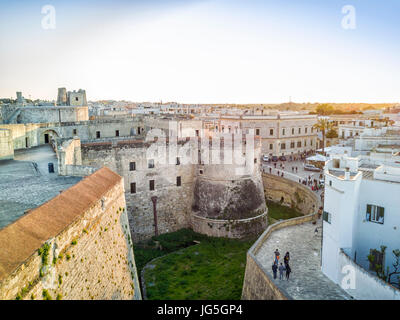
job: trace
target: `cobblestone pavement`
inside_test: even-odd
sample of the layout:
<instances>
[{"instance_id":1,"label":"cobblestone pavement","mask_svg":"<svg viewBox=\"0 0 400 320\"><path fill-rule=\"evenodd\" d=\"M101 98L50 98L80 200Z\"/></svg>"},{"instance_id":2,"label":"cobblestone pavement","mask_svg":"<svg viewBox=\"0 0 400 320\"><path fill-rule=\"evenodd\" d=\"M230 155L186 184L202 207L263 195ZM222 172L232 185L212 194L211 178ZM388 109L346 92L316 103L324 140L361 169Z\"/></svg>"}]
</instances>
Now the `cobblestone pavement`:
<instances>
[{"instance_id":1,"label":"cobblestone pavement","mask_svg":"<svg viewBox=\"0 0 400 320\"><path fill-rule=\"evenodd\" d=\"M15 154L15 160L0 161L0 228L4 227L17 219L30 209L35 208L59 194L60 192L69 188L81 180L81 177L70 177L58 176L57 171L57 159L54 152L48 144L43 146L22 150L17 150ZM55 173L48 173L48 162L53 162L55 169Z\"/></svg>"},{"instance_id":2,"label":"cobblestone pavement","mask_svg":"<svg viewBox=\"0 0 400 320\"><path fill-rule=\"evenodd\" d=\"M273 232L268 240L262 246L256 255L272 279L273 279L272 266L274 259L274 252L277 248L281 255L280 262L283 262L283 258L287 250L290 254L290 260L289 264L292 270L289 280L279 280L279 271L277 278L273 280L276 285L295 300L346 300L352 298L336 284L327 278L320 269L322 224L320 219L315 226L310 222L299 225L283 228ZM314 231L317 227L318 233L316 236Z\"/></svg>"}]
</instances>

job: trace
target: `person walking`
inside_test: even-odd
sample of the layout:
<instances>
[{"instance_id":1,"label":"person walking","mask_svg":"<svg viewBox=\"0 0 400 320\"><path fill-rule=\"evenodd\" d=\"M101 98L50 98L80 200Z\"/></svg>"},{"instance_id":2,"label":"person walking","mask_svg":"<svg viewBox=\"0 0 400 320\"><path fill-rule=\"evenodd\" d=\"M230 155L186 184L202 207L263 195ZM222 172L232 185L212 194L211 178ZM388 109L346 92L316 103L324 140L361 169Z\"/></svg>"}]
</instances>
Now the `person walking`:
<instances>
[{"instance_id":1,"label":"person walking","mask_svg":"<svg viewBox=\"0 0 400 320\"><path fill-rule=\"evenodd\" d=\"M286 278L288 281L290 276L291 270L291 269L289 265L287 265L286 268Z\"/></svg>"},{"instance_id":2,"label":"person walking","mask_svg":"<svg viewBox=\"0 0 400 320\"><path fill-rule=\"evenodd\" d=\"M279 262L280 254L277 248L274 253L275 255L275 262L278 266L279 264Z\"/></svg>"},{"instance_id":3,"label":"person walking","mask_svg":"<svg viewBox=\"0 0 400 320\"><path fill-rule=\"evenodd\" d=\"M273 276L275 280L277 277L277 273L278 267L276 263L274 262L272 266Z\"/></svg>"},{"instance_id":4,"label":"person walking","mask_svg":"<svg viewBox=\"0 0 400 320\"><path fill-rule=\"evenodd\" d=\"M285 257L284 255L284 260L285 268L289 263L290 259L290 255L289 252L286 252Z\"/></svg>"},{"instance_id":5,"label":"person walking","mask_svg":"<svg viewBox=\"0 0 400 320\"><path fill-rule=\"evenodd\" d=\"M269 172L271 175L272 170L271 166L270 168L269 166Z\"/></svg>"},{"instance_id":6,"label":"person walking","mask_svg":"<svg viewBox=\"0 0 400 320\"><path fill-rule=\"evenodd\" d=\"M283 275L285 270L286 270L282 263L280 263L279 270L279 276L280 280L283 280Z\"/></svg>"}]
</instances>

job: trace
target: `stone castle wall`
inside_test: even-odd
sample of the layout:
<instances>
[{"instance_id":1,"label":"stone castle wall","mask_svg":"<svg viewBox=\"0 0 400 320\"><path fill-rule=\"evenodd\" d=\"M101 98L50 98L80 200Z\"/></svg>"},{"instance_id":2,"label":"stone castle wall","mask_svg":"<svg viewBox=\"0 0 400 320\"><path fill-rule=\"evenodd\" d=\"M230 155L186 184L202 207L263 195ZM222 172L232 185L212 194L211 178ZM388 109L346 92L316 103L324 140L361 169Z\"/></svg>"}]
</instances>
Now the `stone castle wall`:
<instances>
[{"instance_id":1,"label":"stone castle wall","mask_svg":"<svg viewBox=\"0 0 400 320\"><path fill-rule=\"evenodd\" d=\"M275 202L279 202L283 205L291 207L304 214L309 214L315 212L320 206L318 197L308 188L298 183L288 179L265 173L263 173L262 176L265 195L268 200Z\"/></svg>"},{"instance_id":2,"label":"stone castle wall","mask_svg":"<svg viewBox=\"0 0 400 320\"><path fill-rule=\"evenodd\" d=\"M0 231L0 239L4 248L0 254L0 299L42 299L46 297L68 299L141 299L141 297L125 205L123 179L108 169L103 168L43 205L34 210ZM26 233L26 228L30 228L31 233Z\"/></svg>"},{"instance_id":3,"label":"stone castle wall","mask_svg":"<svg viewBox=\"0 0 400 320\"><path fill-rule=\"evenodd\" d=\"M116 142L113 146L113 142L82 144L82 153L83 165L97 167L106 166L117 172L124 177L125 185L125 193L129 219L133 238L136 241L147 239L155 234L155 226L152 197L157 197L157 225L159 233L172 232L182 228L190 227L190 216L193 196L194 174L194 166L190 164L163 164L155 162L154 168L149 168L146 153L147 145L139 141L135 145ZM150 180L154 180L154 191L149 188ZM130 162L135 162L135 170L130 171ZM135 193L131 193L131 183L135 183ZM177 177L181 177L181 186L177 186Z\"/></svg>"},{"instance_id":4,"label":"stone castle wall","mask_svg":"<svg viewBox=\"0 0 400 320\"><path fill-rule=\"evenodd\" d=\"M4 129L0 129L0 160L14 159L14 149L12 137L12 133L10 130Z\"/></svg>"}]
</instances>

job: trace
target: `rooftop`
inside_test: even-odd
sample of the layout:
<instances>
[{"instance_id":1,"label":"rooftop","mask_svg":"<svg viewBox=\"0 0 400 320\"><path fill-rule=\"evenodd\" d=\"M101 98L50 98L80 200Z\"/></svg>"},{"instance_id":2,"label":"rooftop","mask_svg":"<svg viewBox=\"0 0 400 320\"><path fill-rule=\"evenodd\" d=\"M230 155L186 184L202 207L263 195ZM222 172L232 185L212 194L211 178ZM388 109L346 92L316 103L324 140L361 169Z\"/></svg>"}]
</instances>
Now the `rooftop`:
<instances>
[{"instance_id":1,"label":"rooftop","mask_svg":"<svg viewBox=\"0 0 400 320\"><path fill-rule=\"evenodd\" d=\"M2 244L2 250L0 250L0 281L17 268L22 263L26 260L49 239L55 237L68 226L86 211L97 201L111 188L123 178L104 166L103 168L90 175L75 185L39 207L31 211L6 227L0 230L0 241Z\"/></svg>"},{"instance_id":2,"label":"rooftop","mask_svg":"<svg viewBox=\"0 0 400 320\"><path fill-rule=\"evenodd\" d=\"M55 173L48 173L48 163L52 162L57 173L57 159L54 152L49 145L44 145L39 147L15 151L15 160L0 160L0 229L3 228L16 220L29 210L37 207L49 200L80 181L81 177L71 177L59 176Z\"/></svg>"},{"instance_id":3,"label":"rooftop","mask_svg":"<svg viewBox=\"0 0 400 320\"><path fill-rule=\"evenodd\" d=\"M348 300L352 298L341 288L322 273L320 264L321 256L321 250L322 222L320 219L315 226L310 222L299 225L291 226L274 231L257 252L256 257L260 261L272 280L278 288L288 296L295 300ZM279 280L279 273L277 279L273 279L272 266L274 259L274 252L277 248L280 252L282 261L287 250L290 254L290 260L289 264L292 271L289 281L285 280ZM318 228L318 235L314 234L315 228Z\"/></svg>"}]
</instances>

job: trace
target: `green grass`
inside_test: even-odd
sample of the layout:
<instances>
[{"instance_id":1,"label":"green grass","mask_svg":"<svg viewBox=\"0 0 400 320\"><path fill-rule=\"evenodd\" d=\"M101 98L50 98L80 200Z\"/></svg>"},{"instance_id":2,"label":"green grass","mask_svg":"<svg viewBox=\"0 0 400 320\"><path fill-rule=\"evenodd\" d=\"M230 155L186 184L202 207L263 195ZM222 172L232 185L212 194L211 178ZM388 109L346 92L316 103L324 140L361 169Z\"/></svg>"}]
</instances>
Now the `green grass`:
<instances>
[{"instance_id":1,"label":"green grass","mask_svg":"<svg viewBox=\"0 0 400 320\"><path fill-rule=\"evenodd\" d=\"M273 201L267 201L268 210L268 214L269 224L272 224L282 219L282 220L289 219L301 216L303 214L289 207L280 205L280 204L272 202Z\"/></svg>"},{"instance_id":2,"label":"green grass","mask_svg":"<svg viewBox=\"0 0 400 320\"><path fill-rule=\"evenodd\" d=\"M201 243L187 248L178 252L172 253L154 262L154 269L147 269L145 273L145 279L147 295L147 299L154 300L165 299L194 300L205 299L203 300L213 299L217 300L224 299L230 299L237 300L241 298L241 294L246 262L246 252L255 241L244 241L221 238L202 237Z\"/></svg>"}]
</instances>

